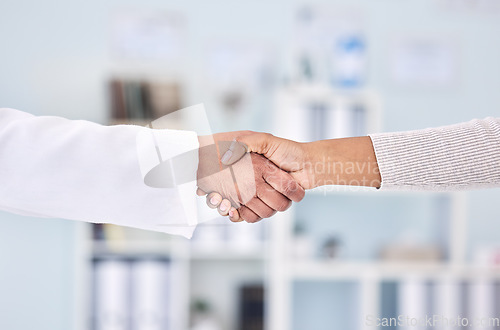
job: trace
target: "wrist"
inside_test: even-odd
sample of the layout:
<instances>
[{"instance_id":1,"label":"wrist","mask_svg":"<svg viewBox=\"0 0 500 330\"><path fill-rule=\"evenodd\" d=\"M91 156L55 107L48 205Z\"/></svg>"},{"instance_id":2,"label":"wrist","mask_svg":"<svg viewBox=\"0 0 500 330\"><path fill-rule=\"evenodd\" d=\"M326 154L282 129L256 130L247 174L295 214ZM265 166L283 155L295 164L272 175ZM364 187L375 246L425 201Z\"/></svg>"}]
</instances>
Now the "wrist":
<instances>
[{"instance_id":1,"label":"wrist","mask_svg":"<svg viewBox=\"0 0 500 330\"><path fill-rule=\"evenodd\" d=\"M371 140L369 137L355 137L351 138L345 138L317 141L306 144L307 171L311 188L325 185L344 185L361 186L380 187L381 180L376 159Z\"/></svg>"},{"instance_id":2,"label":"wrist","mask_svg":"<svg viewBox=\"0 0 500 330\"><path fill-rule=\"evenodd\" d=\"M330 156L333 140L322 140L320 141L309 142L303 144L304 156L304 166L305 174L304 184L308 189L312 189L322 185L326 185L329 179L331 170L329 166L331 163Z\"/></svg>"}]
</instances>

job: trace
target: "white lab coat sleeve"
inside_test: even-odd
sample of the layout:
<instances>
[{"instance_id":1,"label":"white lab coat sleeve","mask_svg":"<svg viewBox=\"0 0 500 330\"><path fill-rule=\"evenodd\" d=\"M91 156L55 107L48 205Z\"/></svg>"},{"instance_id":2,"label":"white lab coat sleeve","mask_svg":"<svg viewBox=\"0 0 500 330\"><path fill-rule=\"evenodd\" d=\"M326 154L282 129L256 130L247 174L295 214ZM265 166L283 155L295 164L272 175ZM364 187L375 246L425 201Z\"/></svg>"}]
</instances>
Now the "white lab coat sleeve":
<instances>
[{"instance_id":1,"label":"white lab coat sleeve","mask_svg":"<svg viewBox=\"0 0 500 330\"><path fill-rule=\"evenodd\" d=\"M44 116L37 117L14 109L0 109L0 209L18 214L42 217L60 218L97 223L109 223L191 237L195 227L188 224L182 201L190 198L181 198L178 189L149 187L145 184L140 170L136 140L138 133L149 128L130 125L104 126L83 120L68 120L60 117ZM164 149L170 145L177 152L190 151L198 148L197 134L189 131L155 130L155 135ZM191 188L182 190L184 194L195 194L196 181L189 183Z\"/></svg>"}]
</instances>

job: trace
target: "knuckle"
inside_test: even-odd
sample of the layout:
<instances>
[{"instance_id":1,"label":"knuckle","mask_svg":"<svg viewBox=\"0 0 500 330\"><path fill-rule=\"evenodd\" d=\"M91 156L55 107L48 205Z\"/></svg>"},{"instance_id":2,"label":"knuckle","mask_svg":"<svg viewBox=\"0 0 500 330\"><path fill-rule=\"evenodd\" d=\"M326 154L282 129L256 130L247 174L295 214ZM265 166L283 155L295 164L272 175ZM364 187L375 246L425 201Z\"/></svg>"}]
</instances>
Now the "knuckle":
<instances>
[{"instance_id":1,"label":"knuckle","mask_svg":"<svg viewBox=\"0 0 500 330\"><path fill-rule=\"evenodd\" d=\"M272 212L270 212L270 214L265 218L269 218L275 215L278 211L276 210L272 210Z\"/></svg>"},{"instance_id":2,"label":"knuckle","mask_svg":"<svg viewBox=\"0 0 500 330\"><path fill-rule=\"evenodd\" d=\"M283 192L285 196L289 197L295 201L299 201L303 199L305 195L305 191L304 190L296 181L290 180L288 181L283 183Z\"/></svg>"},{"instance_id":3,"label":"knuckle","mask_svg":"<svg viewBox=\"0 0 500 330\"><path fill-rule=\"evenodd\" d=\"M261 199L266 199L269 195L273 193L275 189L267 185L257 185L255 193L253 199L257 199L256 198L263 200Z\"/></svg>"},{"instance_id":4,"label":"knuckle","mask_svg":"<svg viewBox=\"0 0 500 330\"><path fill-rule=\"evenodd\" d=\"M282 183L282 188L285 195L288 196L292 195L296 190L297 188L296 182L291 180L287 180Z\"/></svg>"},{"instance_id":5,"label":"knuckle","mask_svg":"<svg viewBox=\"0 0 500 330\"><path fill-rule=\"evenodd\" d=\"M259 216L254 216L249 219L245 221L248 223L255 223L259 222L262 218L258 217Z\"/></svg>"},{"instance_id":6,"label":"knuckle","mask_svg":"<svg viewBox=\"0 0 500 330\"><path fill-rule=\"evenodd\" d=\"M274 210L270 208L269 209L263 212L263 214L258 214L263 218L268 218L272 216L276 213L276 210Z\"/></svg>"},{"instance_id":7,"label":"knuckle","mask_svg":"<svg viewBox=\"0 0 500 330\"><path fill-rule=\"evenodd\" d=\"M248 211L247 211L243 213L245 214L240 214L241 217L248 223L254 223L259 221L260 219L259 217L252 212Z\"/></svg>"},{"instance_id":8,"label":"knuckle","mask_svg":"<svg viewBox=\"0 0 500 330\"><path fill-rule=\"evenodd\" d=\"M293 203L289 200L285 200L281 202L280 203L277 208L277 211L282 212L286 211L292 204Z\"/></svg>"},{"instance_id":9,"label":"knuckle","mask_svg":"<svg viewBox=\"0 0 500 330\"><path fill-rule=\"evenodd\" d=\"M245 221L250 218L250 213L247 208L246 206L243 206L238 209L241 220L242 218Z\"/></svg>"}]
</instances>

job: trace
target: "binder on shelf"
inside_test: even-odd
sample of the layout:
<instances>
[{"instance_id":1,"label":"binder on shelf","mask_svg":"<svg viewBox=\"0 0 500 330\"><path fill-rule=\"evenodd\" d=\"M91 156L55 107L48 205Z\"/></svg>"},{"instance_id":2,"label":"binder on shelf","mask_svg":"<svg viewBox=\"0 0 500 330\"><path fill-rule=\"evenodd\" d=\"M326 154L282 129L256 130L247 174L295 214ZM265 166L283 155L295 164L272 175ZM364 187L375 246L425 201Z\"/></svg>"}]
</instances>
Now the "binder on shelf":
<instances>
[{"instance_id":1,"label":"binder on shelf","mask_svg":"<svg viewBox=\"0 0 500 330\"><path fill-rule=\"evenodd\" d=\"M490 330L496 328L493 320L498 317L495 308L495 288L493 280L479 278L475 278L469 283L468 304L467 308L469 320L476 323L478 329Z\"/></svg>"},{"instance_id":2,"label":"binder on shelf","mask_svg":"<svg viewBox=\"0 0 500 330\"><path fill-rule=\"evenodd\" d=\"M117 119L127 119L127 112L125 102L125 96L122 82L118 80L112 80L110 83L111 105L111 114L112 118Z\"/></svg>"},{"instance_id":3,"label":"binder on shelf","mask_svg":"<svg viewBox=\"0 0 500 330\"><path fill-rule=\"evenodd\" d=\"M132 266L131 277L131 287L132 309L131 313L132 321L132 329L137 330L164 330L169 329L169 317L170 303L169 298L170 294L169 290L170 282L170 266L168 261L156 260L149 260L148 259L135 261Z\"/></svg>"},{"instance_id":4,"label":"binder on shelf","mask_svg":"<svg viewBox=\"0 0 500 330\"><path fill-rule=\"evenodd\" d=\"M434 306L433 314L437 315L442 318L436 322L435 326L436 330L448 330L457 329L457 326L452 324L459 316L463 315L462 310L462 306L463 300L461 283L458 280L449 278L436 282L433 288Z\"/></svg>"},{"instance_id":5,"label":"binder on shelf","mask_svg":"<svg viewBox=\"0 0 500 330\"><path fill-rule=\"evenodd\" d=\"M408 278L400 283L398 300L400 304L400 309L398 313L399 315L403 315L405 320L399 329L425 330L425 324L414 324L414 320L418 321L425 318L428 313L428 295L427 284L423 279L417 278Z\"/></svg>"},{"instance_id":6,"label":"binder on shelf","mask_svg":"<svg viewBox=\"0 0 500 330\"><path fill-rule=\"evenodd\" d=\"M126 107L128 118L135 119L146 119L145 113L146 113L145 109L145 105L143 95L142 87L140 82L134 82L133 81L124 83L125 97L126 103Z\"/></svg>"},{"instance_id":7,"label":"binder on shelf","mask_svg":"<svg viewBox=\"0 0 500 330\"><path fill-rule=\"evenodd\" d=\"M179 84L174 82L169 83L158 81L127 80L114 79L110 81L110 86L109 90L110 94L111 118L118 121L133 120L146 121L161 117L182 108L181 101L181 89Z\"/></svg>"},{"instance_id":8,"label":"binder on shelf","mask_svg":"<svg viewBox=\"0 0 500 330\"><path fill-rule=\"evenodd\" d=\"M128 329L130 324L129 313L129 307L130 298L128 294L129 279L130 273L128 264L125 260L111 259L107 260L99 260L95 262L94 273L95 284L94 291L95 289L94 316L94 330L121 330Z\"/></svg>"},{"instance_id":9,"label":"binder on shelf","mask_svg":"<svg viewBox=\"0 0 500 330\"><path fill-rule=\"evenodd\" d=\"M264 287L261 285L245 285L240 288L240 307L239 330L260 330L264 329Z\"/></svg>"}]
</instances>

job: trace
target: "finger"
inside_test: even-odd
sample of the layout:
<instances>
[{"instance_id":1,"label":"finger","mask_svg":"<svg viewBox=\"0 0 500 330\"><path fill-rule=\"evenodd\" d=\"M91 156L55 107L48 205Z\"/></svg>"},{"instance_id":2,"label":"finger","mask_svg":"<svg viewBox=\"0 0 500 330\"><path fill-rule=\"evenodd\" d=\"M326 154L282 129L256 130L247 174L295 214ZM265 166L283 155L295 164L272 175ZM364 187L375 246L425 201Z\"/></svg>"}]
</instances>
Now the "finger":
<instances>
[{"instance_id":1,"label":"finger","mask_svg":"<svg viewBox=\"0 0 500 330\"><path fill-rule=\"evenodd\" d=\"M206 195L206 192L205 192L199 188L198 187L196 193L198 196L202 196Z\"/></svg>"},{"instance_id":2,"label":"finger","mask_svg":"<svg viewBox=\"0 0 500 330\"><path fill-rule=\"evenodd\" d=\"M246 206L242 206L238 209L240 217L240 218L249 223L254 223L260 221L261 219L259 216L247 207Z\"/></svg>"},{"instance_id":3,"label":"finger","mask_svg":"<svg viewBox=\"0 0 500 330\"><path fill-rule=\"evenodd\" d=\"M224 199L220 204L218 207L219 214L223 216L227 216L232 206L231 207L231 203L228 199Z\"/></svg>"},{"instance_id":4,"label":"finger","mask_svg":"<svg viewBox=\"0 0 500 330\"><path fill-rule=\"evenodd\" d=\"M253 152L265 155L269 152L269 148L272 144L271 139L275 137L270 134L266 133L251 132L247 131L243 132L236 137L226 153L222 156L221 161L224 165L230 165L242 158L245 153L249 152Z\"/></svg>"},{"instance_id":5,"label":"finger","mask_svg":"<svg viewBox=\"0 0 500 330\"><path fill-rule=\"evenodd\" d=\"M268 170L263 172L263 178L269 185L289 199L296 202L300 202L304 198L305 194L305 190L296 182L290 174L272 165Z\"/></svg>"},{"instance_id":6,"label":"finger","mask_svg":"<svg viewBox=\"0 0 500 330\"><path fill-rule=\"evenodd\" d=\"M240 222L244 220L240 218L239 213L237 209L233 207L232 206L228 214L229 216L230 221L235 222Z\"/></svg>"},{"instance_id":7,"label":"finger","mask_svg":"<svg viewBox=\"0 0 500 330\"><path fill-rule=\"evenodd\" d=\"M282 212L288 209L292 205L292 201L279 192L274 188L266 182L262 182L259 186L257 190L257 197L261 200L267 205L274 210Z\"/></svg>"},{"instance_id":8,"label":"finger","mask_svg":"<svg viewBox=\"0 0 500 330\"><path fill-rule=\"evenodd\" d=\"M222 153L224 149L225 149L225 152L221 158L221 163L225 165L230 165L236 162L242 158L247 152L247 147L245 144L238 142L234 139L227 148L223 148L224 146L223 142L218 146Z\"/></svg>"},{"instance_id":9,"label":"finger","mask_svg":"<svg viewBox=\"0 0 500 330\"><path fill-rule=\"evenodd\" d=\"M249 202L244 205L251 210L261 218L268 218L274 215L277 211L274 209L270 207L259 198L257 197L253 197Z\"/></svg>"},{"instance_id":10,"label":"finger","mask_svg":"<svg viewBox=\"0 0 500 330\"><path fill-rule=\"evenodd\" d=\"M256 132L252 132L248 134L243 134L236 137L235 140L247 146L247 152L253 152L265 155L272 149L273 143L277 138L271 134L267 133Z\"/></svg>"},{"instance_id":11,"label":"finger","mask_svg":"<svg viewBox=\"0 0 500 330\"><path fill-rule=\"evenodd\" d=\"M209 207L213 209L218 207L222 201L223 200L221 195L215 192L211 192L213 193L208 194L206 198L206 202Z\"/></svg>"}]
</instances>

